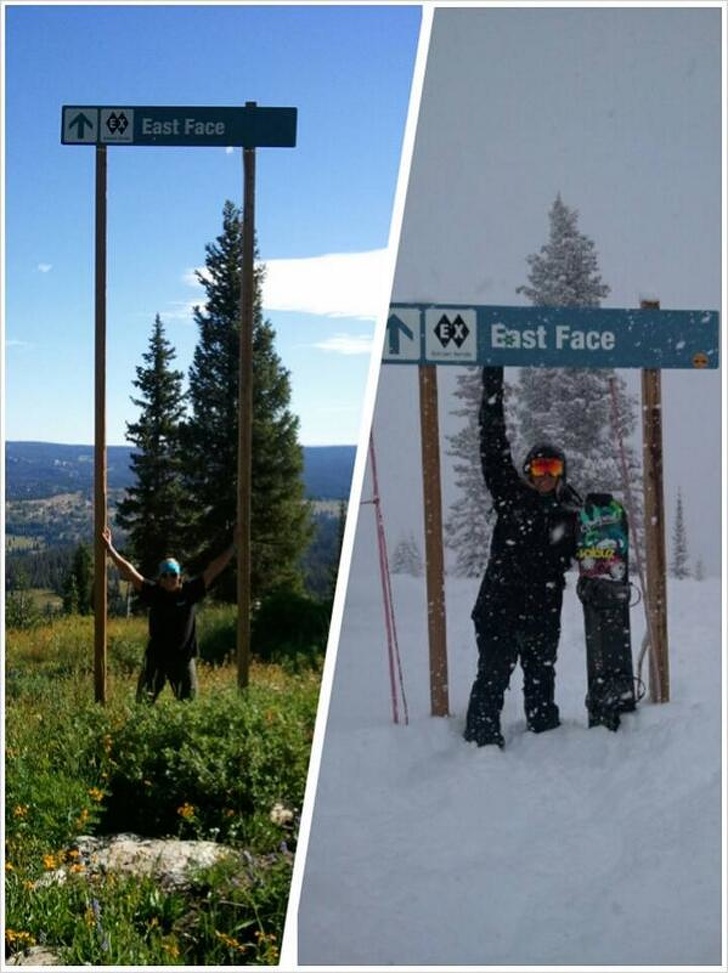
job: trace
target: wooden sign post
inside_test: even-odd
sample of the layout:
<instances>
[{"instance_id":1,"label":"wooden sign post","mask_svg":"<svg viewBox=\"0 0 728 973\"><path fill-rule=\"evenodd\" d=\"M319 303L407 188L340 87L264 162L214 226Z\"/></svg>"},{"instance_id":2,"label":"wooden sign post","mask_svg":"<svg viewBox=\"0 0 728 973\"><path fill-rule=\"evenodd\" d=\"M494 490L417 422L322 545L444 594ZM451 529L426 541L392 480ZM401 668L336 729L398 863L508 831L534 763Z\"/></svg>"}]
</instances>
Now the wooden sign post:
<instances>
[{"instance_id":1,"label":"wooden sign post","mask_svg":"<svg viewBox=\"0 0 728 973\"><path fill-rule=\"evenodd\" d=\"M664 493L663 484L663 458L661 372L656 368L642 369L644 511L644 530L645 534L648 634L650 644L649 665L650 678L649 685L651 701L658 703L668 702L670 697L668 640ZM641 308L659 310L659 301L641 301Z\"/></svg>"},{"instance_id":2,"label":"wooden sign post","mask_svg":"<svg viewBox=\"0 0 728 973\"><path fill-rule=\"evenodd\" d=\"M253 335L255 284L254 269L255 209L255 148L245 148L243 152L244 193L242 239L239 350L238 424L237 571L237 655L238 685L240 689L246 688L249 681L250 649L251 581L252 439L253 394Z\"/></svg>"},{"instance_id":3,"label":"wooden sign post","mask_svg":"<svg viewBox=\"0 0 728 973\"><path fill-rule=\"evenodd\" d=\"M93 592L94 614L94 673L95 701L105 705L107 697L107 600L106 549L101 534L106 525L107 507L106 398L106 281L107 259L106 231L107 223L107 158L105 145L98 145L96 149L95 182L95 435L94 462L94 581Z\"/></svg>"},{"instance_id":4,"label":"wooden sign post","mask_svg":"<svg viewBox=\"0 0 728 973\"><path fill-rule=\"evenodd\" d=\"M431 716L449 716L448 687L448 669L446 639L446 617L444 583L444 560L442 538L442 512L438 409L438 395L436 366L422 364L419 368L419 379L421 422L421 437L425 531L426 584L427 590L430 667L430 684Z\"/></svg>"}]
</instances>

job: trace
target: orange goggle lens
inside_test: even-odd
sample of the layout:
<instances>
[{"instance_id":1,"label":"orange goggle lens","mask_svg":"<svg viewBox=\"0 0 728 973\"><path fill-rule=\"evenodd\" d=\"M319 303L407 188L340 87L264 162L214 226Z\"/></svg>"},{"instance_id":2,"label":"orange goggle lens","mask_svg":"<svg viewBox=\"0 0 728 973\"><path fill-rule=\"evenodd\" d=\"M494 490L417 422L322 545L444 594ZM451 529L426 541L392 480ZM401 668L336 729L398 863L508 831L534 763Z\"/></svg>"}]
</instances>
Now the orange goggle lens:
<instances>
[{"instance_id":1,"label":"orange goggle lens","mask_svg":"<svg viewBox=\"0 0 728 973\"><path fill-rule=\"evenodd\" d=\"M541 477L546 476L559 477L563 475L564 468L564 464L562 460L557 458L545 458L539 457L531 460L529 471L530 475L534 477Z\"/></svg>"}]
</instances>

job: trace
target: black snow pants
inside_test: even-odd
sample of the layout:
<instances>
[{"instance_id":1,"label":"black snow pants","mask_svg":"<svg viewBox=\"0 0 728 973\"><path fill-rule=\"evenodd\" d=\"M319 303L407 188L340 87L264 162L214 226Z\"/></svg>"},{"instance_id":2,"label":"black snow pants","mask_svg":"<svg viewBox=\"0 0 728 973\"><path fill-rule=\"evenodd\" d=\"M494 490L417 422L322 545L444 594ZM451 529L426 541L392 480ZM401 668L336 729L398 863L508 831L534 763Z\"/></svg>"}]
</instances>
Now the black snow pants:
<instances>
[{"instance_id":1,"label":"black snow pants","mask_svg":"<svg viewBox=\"0 0 728 973\"><path fill-rule=\"evenodd\" d=\"M560 632L560 621L563 598L563 581L524 586L506 585L485 581L473 612L479 657L477 674L471 690L464 737L481 745L492 743L502 744L500 718L505 693L518 660L523 670L524 706L528 728L536 733L559 726L559 711L555 701L555 665Z\"/></svg>"}]
</instances>

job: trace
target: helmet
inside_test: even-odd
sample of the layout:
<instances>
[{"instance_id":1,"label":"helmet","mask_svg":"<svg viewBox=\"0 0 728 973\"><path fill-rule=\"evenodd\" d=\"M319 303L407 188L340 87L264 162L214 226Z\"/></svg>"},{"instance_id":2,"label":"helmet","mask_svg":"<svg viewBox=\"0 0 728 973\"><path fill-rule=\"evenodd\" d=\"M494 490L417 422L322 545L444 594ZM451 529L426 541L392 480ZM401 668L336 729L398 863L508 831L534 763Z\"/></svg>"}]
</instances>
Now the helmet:
<instances>
[{"instance_id":1,"label":"helmet","mask_svg":"<svg viewBox=\"0 0 728 973\"><path fill-rule=\"evenodd\" d=\"M542 442L535 445L530 449L523 463L523 474L529 477L531 464L532 460L539 458L555 458L561 460L564 470L562 479L566 481L567 468L566 455L560 448L546 442Z\"/></svg>"}]
</instances>

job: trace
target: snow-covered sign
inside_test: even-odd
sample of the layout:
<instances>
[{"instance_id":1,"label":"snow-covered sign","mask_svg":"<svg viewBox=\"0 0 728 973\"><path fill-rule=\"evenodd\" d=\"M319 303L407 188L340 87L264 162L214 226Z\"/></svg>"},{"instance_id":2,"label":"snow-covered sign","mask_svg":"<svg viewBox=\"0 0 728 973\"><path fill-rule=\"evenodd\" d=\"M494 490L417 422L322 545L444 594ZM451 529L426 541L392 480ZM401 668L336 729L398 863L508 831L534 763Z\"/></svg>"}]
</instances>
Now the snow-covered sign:
<instances>
[{"instance_id":1,"label":"snow-covered sign","mask_svg":"<svg viewBox=\"0 0 728 973\"><path fill-rule=\"evenodd\" d=\"M485 306L413 303L391 304L387 325L387 338L383 359L384 363L436 365L440 364L615 368L717 368L719 363L719 316L717 311L697 310L664 310L656 308L615 309L602 308Z\"/></svg>"}]
</instances>

